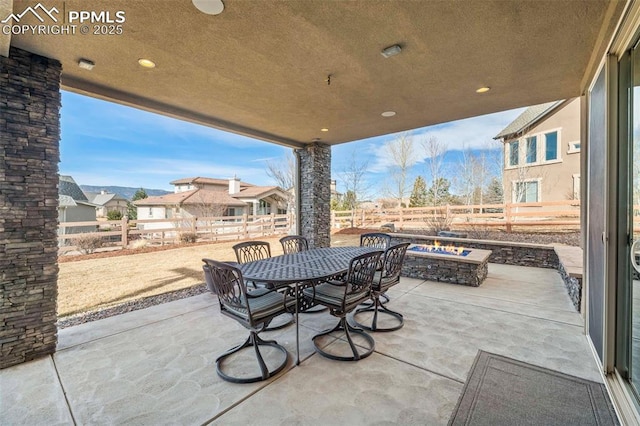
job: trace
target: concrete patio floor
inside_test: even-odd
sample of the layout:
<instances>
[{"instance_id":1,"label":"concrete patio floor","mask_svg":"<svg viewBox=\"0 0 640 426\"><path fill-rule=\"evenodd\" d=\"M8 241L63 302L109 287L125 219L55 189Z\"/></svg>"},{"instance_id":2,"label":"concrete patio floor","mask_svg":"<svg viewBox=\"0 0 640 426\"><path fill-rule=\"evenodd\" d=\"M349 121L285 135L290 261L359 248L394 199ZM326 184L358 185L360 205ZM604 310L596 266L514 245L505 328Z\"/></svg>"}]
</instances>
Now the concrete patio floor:
<instances>
[{"instance_id":1,"label":"concrete patio floor","mask_svg":"<svg viewBox=\"0 0 640 426\"><path fill-rule=\"evenodd\" d=\"M446 424L455 406L478 349L488 351L597 382L603 382L583 332L583 318L573 308L558 273L554 270L490 264L488 279L478 288L404 278L390 292L390 308L405 314L405 327L392 333L374 333L376 352L358 363L331 361L314 353L310 337L337 322L326 313L300 315L301 366L294 366L295 326L263 334L286 346L290 352L289 368L269 381L244 386L221 381L215 371L215 356L245 340L247 332L234 321L220 314L215 295L205 294L61 330L57 352L54 356L0 370L0 425L109 424L365 424ZM326 345L337 345L342 342L327 340Z\"/></svg>"}]
</instances>

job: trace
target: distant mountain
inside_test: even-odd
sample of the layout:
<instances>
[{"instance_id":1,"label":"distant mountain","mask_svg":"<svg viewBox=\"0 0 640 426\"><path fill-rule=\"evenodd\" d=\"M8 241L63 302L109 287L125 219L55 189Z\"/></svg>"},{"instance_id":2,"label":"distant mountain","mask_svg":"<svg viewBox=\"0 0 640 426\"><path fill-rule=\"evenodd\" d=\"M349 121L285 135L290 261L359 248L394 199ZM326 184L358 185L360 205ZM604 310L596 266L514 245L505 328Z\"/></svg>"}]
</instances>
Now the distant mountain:
<instances>
[{"instance_id":1,"label":"distant mountain","mask_svg":"<svg viewBox=\"0 0 640 426\"><path fill-rule=\"evenodd\" d=\"M110 193L118 194L130 201L137 190L138 191L141 188L137 187L105 186L81 185L80 184L80 188L85 192L89 192L98 193L104 190ZM153 189L143 188L148 196L159 196L171 193L170 191L163 190L157 189Z\"/></svg>"}]
</instances>

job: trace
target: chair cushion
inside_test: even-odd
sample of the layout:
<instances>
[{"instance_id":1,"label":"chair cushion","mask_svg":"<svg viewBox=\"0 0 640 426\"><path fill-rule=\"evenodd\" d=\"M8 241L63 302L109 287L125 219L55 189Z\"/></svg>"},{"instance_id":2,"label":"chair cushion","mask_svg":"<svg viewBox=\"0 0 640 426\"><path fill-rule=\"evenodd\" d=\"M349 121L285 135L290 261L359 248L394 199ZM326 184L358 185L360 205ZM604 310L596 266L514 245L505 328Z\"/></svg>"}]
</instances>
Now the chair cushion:
<instances>
[{"instance_id":1,"label":"chair cushion","mask_svg":"<svg viewBox=\"0 0 640 426\"><path fill-rule=\"evenodd\" d=\"M274 291L269 291L257 297L248 297L248 301L252 316L254 321L258 321L278 313L279 311L284 314L284 294ZM248 313L246 308L238 308L233 306L225 305L225 310L232 312L243 319L248 320ZM288 297L286 303L287 308L291 307L295 305L295 299ZM251 293L252 295L256 292L261 292L265 289L259 289Z\"/></svg>"},{"instance_id":2,"label":"chair cushion","mask_svg":"<svg viewBox=\"0 0 640 426\"><path fill-rule=\"evenodd\" d=\"M314 301L320 303L338 307L342 306L342 302L344 297L345 288L341 285L337 285L326 283L324 283L319 285L315 286L315 297ZM361 300L368 298L368 292L359 292L361 293L348 294L346 300L346 305L349 306ZM310 287L303 290L304 295L309 298L314 298L314 287Z\"/></svg>"},{"instance_id":3,"label":"chair cushion","mask_svg":"<svg viewBox=\"0 0 640 426\"><path fill-rule=\"evenodd\" d=\"M399 277L385 277L381 280L381 272L375 272L372 288L376 291L385 290L399 283Z\"/></svg>"}]
</instances>

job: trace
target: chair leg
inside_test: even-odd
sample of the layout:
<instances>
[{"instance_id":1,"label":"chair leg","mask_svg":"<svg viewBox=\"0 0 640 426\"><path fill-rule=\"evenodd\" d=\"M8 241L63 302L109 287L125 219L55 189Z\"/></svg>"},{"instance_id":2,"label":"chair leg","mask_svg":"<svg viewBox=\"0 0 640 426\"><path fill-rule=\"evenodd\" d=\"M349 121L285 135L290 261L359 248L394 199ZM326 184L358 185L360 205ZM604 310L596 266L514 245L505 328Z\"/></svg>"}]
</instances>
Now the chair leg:
<instances>
[{"instance_id":1,"label":"chair leg","mask_svg":"<svg viewBox=\"0 0 640 426\"><path fill-rule=\"evenodd\" d=\"M370 306L357 309L353 315L353 322L360 327L366 330L377 332L388 332L397 330L403 327L404 324L403 315L388 308L381 303L380 299L374 296L374 297ZM378 314L385 314L390 315L398 319L399 323L398 325L391 327L378 327ZM357 315L364 312L373 312L373 317L370 325L363 324L357 320Z\"/></svg>"},{"instance_id":2,"label":"chair leg","mask_svg":"<svg viewBox=\"0 0 640 426\"><path fill-rule=\"evenodd\" d=\"M257 332L252 330L248 338L244 343L233 348L221 355L216 360L216 368L217 374L223 379L235 383L251 383L265 380L277 374L284 369L288 361L288 353L284 347L271 340L264 340L260 338ZM251 346L253 346L257 362L261 372L260 376L246 377L235 377L228 374L223 371L223 363L229 356ZM259 348L261 346L269 346L277 349L284 354L284 360L274 369L270 371L267 367Z\"/></svg>"},{"instance_id":3,"label":"chair leg","mask_svg":"<svg viewBox=\"0 0 640 426\"><path fill-rule=\"evenodd\" d=\"M381 293L379 297L380 304L385 305L383 304L387 304L390 300L390 297L385 293ZM368 308L373 306L372 302L373 301L369 300L364 302L359 306L363 307Z\"/></svg>"},{"instance_id":4,"label":"chair leg","mask_svg":"<svg viewBox=\"0 0 640 426\"><path fill-rule=\"evenodd\" d=\"M349 325L346 319L346 316L341 316L339 322L334 328L318 334L312 338L316 352L327 358L340 361L357 361L365 358L372 354L375 348L375 342L373 338L363 330ZM338 356L325 351L318 346L315 339L327 335L337 331L344 331L346 339L353 354L353 356ZM369 347L364 350L361 354L358 350L358 346L353 341L351 335L356 334L362 336L367 342Z\"/></svg>"},{"instance_id":5,"label":"chair leg","mask_svg":"<svg viewBox=\"0 0 640 426\"><path fill-rule=\"evenodd\" d=\"M294 323L295 321L295 317L293 314L289 313L285 313L275 318L279 318L281 316L288 315L290 318L286 321L281 324L274 326L269 326L265 327L262 331L272 331L281 329L286 327Z\"/></svg>"}]
</instances>

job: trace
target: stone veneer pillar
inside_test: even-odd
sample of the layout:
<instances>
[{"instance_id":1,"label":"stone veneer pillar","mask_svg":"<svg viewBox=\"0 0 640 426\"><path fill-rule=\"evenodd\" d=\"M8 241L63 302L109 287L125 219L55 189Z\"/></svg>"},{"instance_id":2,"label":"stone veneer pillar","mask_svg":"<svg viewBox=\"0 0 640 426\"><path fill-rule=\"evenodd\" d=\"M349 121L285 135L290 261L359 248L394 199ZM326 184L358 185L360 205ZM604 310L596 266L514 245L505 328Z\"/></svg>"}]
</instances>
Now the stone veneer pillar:
<instances>
[{"instance_id":1,"label":"stone veneer pillar","mask_svg":"<svg viewBox=\"0 0 640 426\"><path fill-rule=\"evenodd\" d=\"M300 234L308 239L310 247L330 247L330 196L331 174L331 146L319 143L313 143L305 148L297 150L298 158L299 178L298 183L300 216L299 220L300 228Z\"/></svg>"},{"instance_id":2,"label":"stone veneer pillar","mask_svg":"<svg viewBox=\"0 0 640 426\"><path fill-rule=\"evenodd\" d=\"M39 56L11 47L9 57L0 57L0 369L53 353L57 344L56 310L58 265L57 260L57 226L58 186L60 85L61 65L58 61Z\"/></svg>"}]
</instances>

